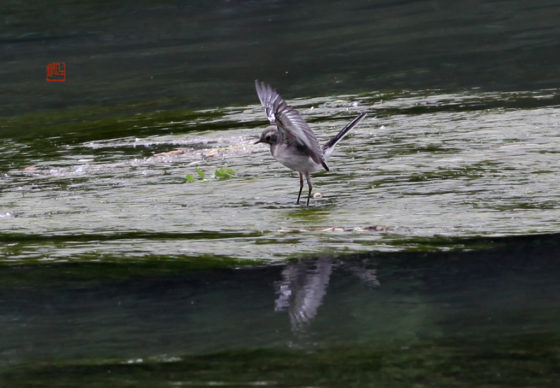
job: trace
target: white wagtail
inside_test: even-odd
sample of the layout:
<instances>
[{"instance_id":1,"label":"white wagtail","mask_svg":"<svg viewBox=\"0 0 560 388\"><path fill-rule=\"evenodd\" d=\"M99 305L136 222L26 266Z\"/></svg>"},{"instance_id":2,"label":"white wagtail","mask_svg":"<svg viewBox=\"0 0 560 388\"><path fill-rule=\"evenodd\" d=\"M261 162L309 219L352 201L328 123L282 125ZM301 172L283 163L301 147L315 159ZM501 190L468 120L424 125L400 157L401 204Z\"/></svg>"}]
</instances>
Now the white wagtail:
<instances>
[{"instance_id":1,"label":"white wagtail","mask_svg":"<svg viewBox=\"0 0 560 388\"><path fill-rule=\"evenodd\" d=\"M277 91L267 84L257 80L255 84L257 93L262 104L266 111L268 119L272 125L265 129L256 143L269 143L272 156L278 161L289 168L299 172L300 186L297 202L298 205L303 187L303 176L305 176L309 190L307 200L308 207L312 189L310 172L318 171L323 168L329 171L326 161L339 141L343 139L350 130L355 126L366 116L365 112L360 114L343 128L340 132L321 147L312 130L297 110L287 104L277 92Z\"/></svg>"}]
</instances>

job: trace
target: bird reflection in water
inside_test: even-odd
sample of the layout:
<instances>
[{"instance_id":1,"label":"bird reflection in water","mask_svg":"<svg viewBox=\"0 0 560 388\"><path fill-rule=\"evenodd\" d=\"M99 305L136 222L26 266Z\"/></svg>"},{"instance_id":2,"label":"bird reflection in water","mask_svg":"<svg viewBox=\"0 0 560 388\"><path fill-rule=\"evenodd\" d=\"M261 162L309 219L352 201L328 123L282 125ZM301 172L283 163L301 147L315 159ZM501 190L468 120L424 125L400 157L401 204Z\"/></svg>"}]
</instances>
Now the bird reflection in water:
<instances>
[{"instance_id":1,"label":"bird reflection in water","mask_svg":"<svg viewBox=\"0 0 560 388\"><path fill-rule=\"evenodd\" d=\"M316 316L327 290L331 275L334 269L342 269L352 273L368 285L379 288L380 284L376 276L376 269L368 268L371 264L352 262L342 262L329 258L318 258L301 260L288 263L282 271L282 280L275 283L277 297L275 301L275 311L288 311L292 332L297 333L304 333L307 327Z\"/></svg>"}]
</instances>

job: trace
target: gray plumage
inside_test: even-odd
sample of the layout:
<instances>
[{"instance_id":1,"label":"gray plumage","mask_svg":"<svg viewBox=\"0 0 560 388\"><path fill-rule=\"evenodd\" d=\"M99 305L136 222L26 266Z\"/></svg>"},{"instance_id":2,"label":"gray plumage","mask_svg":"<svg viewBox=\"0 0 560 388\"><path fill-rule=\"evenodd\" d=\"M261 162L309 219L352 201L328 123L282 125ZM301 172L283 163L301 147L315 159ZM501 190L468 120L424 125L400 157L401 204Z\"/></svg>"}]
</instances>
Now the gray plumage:
<instances>
[{"instance_id":1,"label":"gray plumage","mask_svg":"<svg viewBox=\"0 0 560 388\"><path fill-rule=\"evenodd\" d=\"M268 119L271 125L264 130L256 143L266 143L270 145L271 152L274 158L289 168L299 172L300 180L300 189L297 201L298 205L303 187L303 176L305 175L309 189L307 201L308 207L312 189L310 172L317 171L323 168L329 171L326 161L339 141L366 116L365 111L348 124L334 137L321 147L315 135L309 126L296 109L288 105L276 91L266 83L256 80L255 85L259 99L264 108Z\"/></svg>"}]
</instances>

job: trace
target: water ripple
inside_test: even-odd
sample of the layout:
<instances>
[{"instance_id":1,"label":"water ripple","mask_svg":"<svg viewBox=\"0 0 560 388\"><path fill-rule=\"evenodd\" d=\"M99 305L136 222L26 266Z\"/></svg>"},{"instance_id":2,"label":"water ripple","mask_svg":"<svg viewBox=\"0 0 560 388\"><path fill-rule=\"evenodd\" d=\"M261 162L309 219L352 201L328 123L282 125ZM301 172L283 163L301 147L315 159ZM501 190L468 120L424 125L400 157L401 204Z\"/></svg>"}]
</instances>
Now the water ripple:
<instances>
[{"instance_id":1,"label":"water ripple","mask_svg":"<svg viewBox=\"0 0 560 388\"><path fill-rule=\"evenodd\" d=\"M47 256L56 260L94 256L149 257L154 254L184 257L215 255L256 260L275 260L327 252L420 249L422 244L411 244L408 238L422 238L524 235L538 233L558 233L560 224L560 170L558 166L560 109L557 90L508 93L480 93L475 90L454 94L441 94L435 91L375 92L368 94L292 100L324 142L358 112L369 111L369 117L340 145L330 161L332 172L317 174L314 179L317 195L309 209L294 204L298 186L297 176L274 161L266 148L252 144L266 123L260 107L255 105L191 112L185 121L169 113L155 125L153 115L135 116L133 125L145 128L142 136L126 136L76 141L76 133L95 130L95 122L76 128L74 134L51 139L46 152L37 143L3 139L2 156L16 160L4 165L0 232L7 245L1 254L16 261ZM236 172L230 179L222 179L214 172L225 166ZM200 169L205 178L186 183L186 174L197 176L196 169ZM118 125L130 125L131 120L117 119L115 133L123 133Z\"/></svg>"}]
</instances>

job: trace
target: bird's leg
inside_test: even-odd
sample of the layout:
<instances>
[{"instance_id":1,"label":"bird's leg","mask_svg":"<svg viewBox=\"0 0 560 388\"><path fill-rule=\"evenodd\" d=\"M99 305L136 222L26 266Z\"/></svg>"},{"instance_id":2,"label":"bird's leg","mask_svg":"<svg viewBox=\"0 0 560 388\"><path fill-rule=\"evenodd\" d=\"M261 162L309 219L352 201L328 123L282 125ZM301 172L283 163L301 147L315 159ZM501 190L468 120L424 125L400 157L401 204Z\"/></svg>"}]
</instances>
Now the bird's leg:
<instances>
[{"instance_id":1,"label":"bird's leg","mask_svg":"<svg viewBox=\"0 0 560 388\"><path fill-rule=\"evenodd\" d=\"M305 176L307 181L308 187L309 188L307 200L307 208L309 205L309 203L312 190L312 187L310 174L309 172L305 172Z\"/></svg>"},{"instance_id":2,"label":"bird's leg","mask_svg":"<svg viewBox=\"0 0 560 388\"><path fill-rule=\"evenodd\" d=\"M300 184L300 188L297 201L296 204L299 204L300 198L302 192L303 186L303 176L301 172L299 172Z\"/></svg>"}]
</instances>

